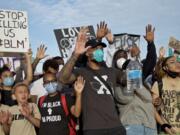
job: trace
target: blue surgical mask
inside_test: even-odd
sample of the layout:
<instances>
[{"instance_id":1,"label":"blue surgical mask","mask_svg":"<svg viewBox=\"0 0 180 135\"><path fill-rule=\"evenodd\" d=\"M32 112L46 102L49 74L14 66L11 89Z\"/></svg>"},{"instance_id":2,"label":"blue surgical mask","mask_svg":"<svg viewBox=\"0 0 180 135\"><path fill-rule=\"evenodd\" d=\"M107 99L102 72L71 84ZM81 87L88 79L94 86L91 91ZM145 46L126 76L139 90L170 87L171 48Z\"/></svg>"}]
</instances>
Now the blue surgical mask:
<instances>
[{"instance_id":1,"label":"blue surgical mask","mask_svg":"<svg viewBox=\"0 0 180 135\"><path fill-rule=\"evenodd\" d=\"M12 77L6 77L3 81L3 85L6 86L12 86L14 83L14 78Z\"/></svg>"},{"instance_id":2,"label":"blue surgical mask","mask_svg":"<svg viewBox=\"0 0 180 135\"><path fill-rule=\"evenodd\" d=\"M98 49L94 51L93 54L93 59L98 62L103 62L104 54L104 53L102 49Z\"/></svg>"},{"instance_id":3,"label":"blue surgical mask","mask_svg":"<svg viewBox=\"0 0 180 135\"><path fill-rule=\"evenodd\" d=\"M44 87L48 93L49 94L55 93L57 90L58 83L56 82L51 82L49 83L44 85Z\"/></svg>"}]
</instances>

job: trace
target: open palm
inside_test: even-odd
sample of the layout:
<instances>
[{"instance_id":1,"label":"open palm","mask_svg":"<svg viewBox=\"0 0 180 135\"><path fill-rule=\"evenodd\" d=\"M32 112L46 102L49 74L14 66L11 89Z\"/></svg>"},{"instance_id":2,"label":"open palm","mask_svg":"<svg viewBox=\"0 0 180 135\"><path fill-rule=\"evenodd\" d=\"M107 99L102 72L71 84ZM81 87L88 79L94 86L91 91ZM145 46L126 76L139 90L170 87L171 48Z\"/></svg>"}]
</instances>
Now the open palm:
<instances>
[{"instance_id":1,"label":"open palm","mask_svg":"<svg viewBox=\"0 0 180 135\"><path fill-rule=\"evenodd\" d=\"M77 80L74 85L74 87L76 94L81 94L83 90L85 85L85 81L82 76L78 76Z\"/></svg>"}]
</instances>

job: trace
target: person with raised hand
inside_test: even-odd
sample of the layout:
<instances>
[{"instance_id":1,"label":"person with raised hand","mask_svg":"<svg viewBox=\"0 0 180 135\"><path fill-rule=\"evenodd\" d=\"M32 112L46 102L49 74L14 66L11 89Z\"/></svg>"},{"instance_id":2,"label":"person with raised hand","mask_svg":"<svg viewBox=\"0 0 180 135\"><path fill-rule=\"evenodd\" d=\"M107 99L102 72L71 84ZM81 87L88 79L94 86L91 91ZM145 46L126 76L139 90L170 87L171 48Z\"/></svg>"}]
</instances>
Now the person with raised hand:
<instances>
[{"instance_id":1,"label":"person with raised hand","mask_svg":"<svg viewBox=\"0 0 180 135\"><path fill-rule=\"evenodd\" d=\"M35 71L36 67L40 60L41 60L47 57L49 55L46 55L46 53L47 47L43 44L41 44L37 49L36 57L32 64L33 69L33 73Z\"/></svg>"},{"instance_id":2,"label":"person with raised hand","mask_svg":"<svg viewBox=\"0 0 180 135\"><path fill-rule=\"evenodd\" d=\"M16 83L14 77L14 75L12 71L10 71L10 69L6 67L4 67L1 69L0 78L2 81L1 96L2 94L2 104L8 105L11 106L16 104L16 102L12 99L11 95L12 97L12 91L13 87ZM25 60L26 58L27 68L27 74L25 78L25 79L21 80L26 84L29 85L31 83L32 79L32 70L31 59L32 53L30 49L29 51L24 54Z\"/></svg>"},{"instance_id":3,"label":"person with raised hand","mask_svg":"<svg viewBox=\"0 0 180 135\"><path fill-rule=\"evenodd\" d=\"M75 49L72 55L68 61L64 66L60 72L59 82L67 84L72 84L76 80L77 76L82 75L86 82L82 96L82 117L83 135L105 135L108 133L112 135L125 135L126 133L125 129L118 118L118 114L117 112L113 95L114 88L121 74L116 72L115 70L102 65L104 61L104 53L103 48L105 48L106 44L98 40L105 36L107 33L107 25L103 22L98 26L97 39L92 39L87 41L86 34L86 30L82 29L80 31L77 38L76 45ZM84 57L87 57L86 66L74 69L76 62L81 55L84 55Z\"/></svg>"},{"instance_id":4,"label":"person with raised hand","mask_svg":"<svg viewBox=\"0 0 180 135\"><path fill-rule=\"evenodd\" d=\"M105 21L101 21L100 24L97 24L97 29L96 36L97 40L101 41L103 37L104 38L108 33L108 29L107 25Z\"/></svg>"},{"instance_id":5,"label":"person with raised hand","mask_svg":"<svg viewBox=\"0 0 180 135\"><path fill-rule=\"evenodd\" d=\"M69 94L65 94L58 91L58 83L55 75L51 73L45 73L45 74L43 78L43 85L48 94L44 96L40 97L38 104L41 114L41 122L39 131L39 135L47 135L51 134L56 135L62 134L60 135L72 135L72 133L76 134L76 131L74 125L75 125L74 121L72 124L72 116L77 117L79 117L81 112L81 103L82 93L84 88L85 82L81 75L79 76L75 82L74 85L75 98L73 97Z\"/></svg>"}]
</instances>

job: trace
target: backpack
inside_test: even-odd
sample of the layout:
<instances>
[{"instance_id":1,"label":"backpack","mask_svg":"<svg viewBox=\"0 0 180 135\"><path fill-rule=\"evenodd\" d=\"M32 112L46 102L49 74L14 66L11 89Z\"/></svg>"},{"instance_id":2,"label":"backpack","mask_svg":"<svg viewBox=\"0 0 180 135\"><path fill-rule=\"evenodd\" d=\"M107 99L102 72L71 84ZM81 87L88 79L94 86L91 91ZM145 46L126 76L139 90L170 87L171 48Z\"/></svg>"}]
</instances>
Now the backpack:
<instances>
[{"instance_id":1,"label":"backpack","mask_svg":"<svg viewBox=\"0 0 180 135\"><path fill-rule=\"evenodd\" d=\"M75 121L72 115L71 115L67 105L66 96L65 94L60 94L59 97L60 95L60 99L63 109L68 120L69 135L77 135L76 130L77 123ZM39 106L42 107L42 105L45 100L47 96L42 96L41 98L40 96L39 102Z\"/></svg>"}]
</instances>

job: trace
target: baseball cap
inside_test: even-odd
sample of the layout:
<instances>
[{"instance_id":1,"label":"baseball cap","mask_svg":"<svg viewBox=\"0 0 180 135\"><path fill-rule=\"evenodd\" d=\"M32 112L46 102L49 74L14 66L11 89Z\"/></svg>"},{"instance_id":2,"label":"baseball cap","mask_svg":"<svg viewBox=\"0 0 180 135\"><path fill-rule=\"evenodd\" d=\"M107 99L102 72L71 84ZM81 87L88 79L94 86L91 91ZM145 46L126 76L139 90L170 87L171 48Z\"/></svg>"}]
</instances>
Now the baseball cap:
<instances>
[{"instance_id":1,"label":"baseball cap","mask_svg":"<svg viewBox=\"0 0 180 135\"><path fill-rule=\"evenodd\" d=\"M91 39L87 41L85 47L92 46L90 47L94 48L101 45L102 47L106 47L107 45L106 44L102 42L97 40L98 39Z\"/></svg>"}]
</instances>

